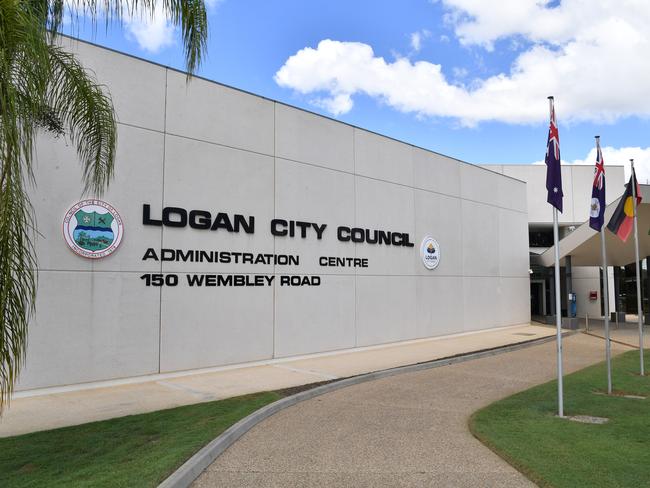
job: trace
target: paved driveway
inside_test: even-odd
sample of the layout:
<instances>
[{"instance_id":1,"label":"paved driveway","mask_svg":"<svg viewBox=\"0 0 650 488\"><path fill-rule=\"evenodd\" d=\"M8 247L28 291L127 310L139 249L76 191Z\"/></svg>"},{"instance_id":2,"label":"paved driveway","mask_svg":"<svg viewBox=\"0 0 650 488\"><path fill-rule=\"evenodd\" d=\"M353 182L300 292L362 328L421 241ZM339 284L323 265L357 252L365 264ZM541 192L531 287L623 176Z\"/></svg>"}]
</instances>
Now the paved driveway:
<instances>
[{"instance_id":1,"label":"paved driveway","mask_svg":"<svg viewBox=\"0 0 650 488\"><path fill-rule=\"evenodd\" d=\"M476 410L508 395L554 378L555 374L555 343L551 342L506 354L428 370L400 375L342 389L293 406L273 416L252 429L211 465L195 482L194 487L323 487L396 487L400 486L501 487L535 486L474 438L467 428L468 417ZM604 344L602 340L581 334L565 338L565 371L570 372L604 359ZM613 344L613 353L619 353L630 349Z\"/></svg>"}]
</instances>

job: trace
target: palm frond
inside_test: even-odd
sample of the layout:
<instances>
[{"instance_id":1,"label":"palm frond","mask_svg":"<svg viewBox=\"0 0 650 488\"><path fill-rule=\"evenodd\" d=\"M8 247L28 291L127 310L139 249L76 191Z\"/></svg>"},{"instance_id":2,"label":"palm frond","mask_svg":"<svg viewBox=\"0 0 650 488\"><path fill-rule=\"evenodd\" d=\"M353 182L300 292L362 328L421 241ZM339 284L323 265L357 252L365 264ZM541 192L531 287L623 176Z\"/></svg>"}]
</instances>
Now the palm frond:
<instances>
[{"instance_id":1,"label":"palm frond","mask_svg":"<svg viewBox=\"0 0 650 488\"><path fill-rule=\"evenodd\" d=\"M34 121L43 108L49 62L43 32L35 20L36 14L17 1L0 0L0 108L0 411L9 398L25 358L27 329L33 311L36 291L36 262L33 244L34 228L33 211L25 191L27 180L32 178L32 150L35 126Z\"/></svg>"},{"instance_id":2,"label":"palm frond","mask_svg":"<svg viewBox=\"0 0 650 488\"><path fill-rule=\"evenodd\" d=\"M33 247L34 229L33 210L23 189L25 183L16 165L12 165L14 169L7 171L0 193L0 321L0 410L9 399L25 358L27 341L27 328L35 307L34 301L36 293L37 281L35 252Z\"/></svg>"},{"instance_id":3,"label":"palm frond","mask_svg":"<svg viewBox=\"0 0 650 488\"><path fill-rule=\"evenodd\" d=\"M85 186L84 191L100 196L108 185L113 175L117 131L116 122L111 99L74 57L59 46L49 45L49 54L51 66L46 102L67 129L70 140L75 144L82 165Z\"/></svg>"},{"instance_id":4,"label":"palm frond","mask_svg":"<svg viewBox=\"0 0 650 488\"><path fill-rule=\"evenodd\" d=\"M105 18L107 23L124 19L126 15L154 15L156 8L155 0L101 0L0 0L0 414L10 398L25 358L28 326L34 311L37 282L37 265L34 243L36 229L34 213L26 191L27 186L34 183L33 166L33 145L38 129L43 127L55 133L66 133L75 146L82 165L86 191L98 196L104 191L113 175L117 132L115 116L110 96L73 56L54 41L66 13L70 11L72 24L88 19L95 25L99 19ZM201 63L207 42L207 16L203 0L162 0L165 11L173 23L180 27L189 77Z\"/></svg>"},{"instance_id":5,"label":"palm frond","mask_svg":"<svg viewBox=\"0 0 650 488\"><path fill-rule=\"evenodd\" d=\"M58 31L65 11L69 13L71 25L73 29L86 20L94 27L99 21L104 20L107 29L112 22L120 23L127 17L153 18L157 11L156 6L162 4L163 10L173 24L179 27L184 48L186 67L189 79L200 65L207 49L208 31L207 13L204 0L137 0L72 0L47 2L47 0L30 0L37 3L43 2L48 5L46 22L47 28L54 32Z\"/></svg>"}]
</instances>

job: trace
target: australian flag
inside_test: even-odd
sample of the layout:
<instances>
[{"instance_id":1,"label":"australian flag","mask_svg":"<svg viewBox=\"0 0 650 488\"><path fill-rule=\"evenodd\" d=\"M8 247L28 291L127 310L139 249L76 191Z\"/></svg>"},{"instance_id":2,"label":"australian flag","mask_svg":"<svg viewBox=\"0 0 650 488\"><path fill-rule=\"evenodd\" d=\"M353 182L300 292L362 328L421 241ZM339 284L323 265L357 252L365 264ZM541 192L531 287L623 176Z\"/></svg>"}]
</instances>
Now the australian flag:
<instances>
[{"instance_id":1,"label":"australian flag","mask_svg":"<svg viewBox=\"0 0 650 488\"><path fill-rule=\"evenodd\" d=\"M597 140L597 158L595 166L594 177L590 210L590 219L589 224L591 228L597 231L600 231L604 223L605 201L605 180L604 163L599 143Z\"/></svg>"},{"instance_id":2,"label":"australian flag","mask_svg":"<svg viewBox=\"0 0 650 488\"><path fill-rule=\"evenodd\" d=\"M562 213L563 207L563 195L561 177L561 171L559 137L552 96L550 99L550 109L551 109L547 148L545 162L547 166L546 185L548 194L547 201L558 210Z\"/></svg>"}]
</instances>

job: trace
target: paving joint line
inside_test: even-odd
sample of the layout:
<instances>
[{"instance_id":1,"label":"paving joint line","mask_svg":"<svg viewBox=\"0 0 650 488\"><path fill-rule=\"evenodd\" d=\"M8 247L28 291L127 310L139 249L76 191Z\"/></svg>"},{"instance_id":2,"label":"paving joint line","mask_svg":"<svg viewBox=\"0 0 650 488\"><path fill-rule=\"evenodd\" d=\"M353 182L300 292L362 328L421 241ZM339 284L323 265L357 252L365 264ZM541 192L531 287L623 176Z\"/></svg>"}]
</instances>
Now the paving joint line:
<instances>
[{"instance_id":1,"label":"paving joint line","mask_svg":"<svg viewBox=\"0 0 650 488\"><path fill-rule=\"evenodd\" d=\"M307 374L311 376L315 376L327 381L332 380L337 380L341 377L323 372L293 367L282 363L272 365L273 367L302 374Z\"/></svg>"},{"instance_id":2,"label":"paving joint line","mask_svg":"<svg viewBox=\"0 0 650 488\"><path fill-rule=\"evenodd\" d=\"M197 452L157 487L160 488L187 488L224 452L240 438L255 426L276 413L289 407L318 396L350 386L402 374L426 370L444 366L497 355L555 341L556 335L543 337L466 353L462 353L438 359L363 374L337 380L278 400L254 412L233 425ZM562 332L562 338L579 333L578 331Z\"/></svg>"},{"instance_id":3,"label":"paving joint line","mask_svg":"<svg viewBox=\"0 0 650 488\"><path fill-rule=\"evenodd\" d=\"M610 342L611 342L633 348L638 350L640 346L631 344L625 342L613 339L610 336ZM590 332L584 331L581 332L584 334L593 337L601 339L606 340L606 337L601 336Z\"/></svg>"}]
</instances>

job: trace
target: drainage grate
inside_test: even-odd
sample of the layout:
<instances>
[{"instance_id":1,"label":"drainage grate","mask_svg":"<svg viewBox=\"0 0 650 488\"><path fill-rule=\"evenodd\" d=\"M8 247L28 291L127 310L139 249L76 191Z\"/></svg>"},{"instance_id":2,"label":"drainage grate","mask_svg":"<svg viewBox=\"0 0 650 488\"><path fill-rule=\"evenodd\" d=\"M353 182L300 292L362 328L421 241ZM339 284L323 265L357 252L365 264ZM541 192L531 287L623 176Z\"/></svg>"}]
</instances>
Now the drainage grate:
<instances>
[{"instance_id":1,"label":"drainage grate","mask_svg":"<svg viewBox=\"0 0 650 488\"><path fill-rule=\"evenodd\" d=\"M513 333L513 335L526 336L534 336L537 334L533 333L525 333L521 332L523 333Z\"/></svg>"}]
</instances>

